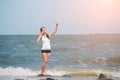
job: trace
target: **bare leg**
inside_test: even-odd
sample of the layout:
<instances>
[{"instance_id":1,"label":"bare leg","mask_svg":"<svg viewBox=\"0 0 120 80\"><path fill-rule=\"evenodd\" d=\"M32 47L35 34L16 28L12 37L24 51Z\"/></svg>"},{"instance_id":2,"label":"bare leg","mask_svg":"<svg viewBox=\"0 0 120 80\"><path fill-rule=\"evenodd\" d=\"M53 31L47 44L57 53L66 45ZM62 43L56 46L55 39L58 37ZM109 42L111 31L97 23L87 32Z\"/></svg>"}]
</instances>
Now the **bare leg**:
<instances>
[{"instance_id":1,"label":"bare leg","mask_svg":"<svg viewBox=\"0 0 120 80\"><path fill-rule=\"evenodd\" d=\"M42 67L41 74L46 75L46 71L47 61L48 63L46 53L42 53L43 61Z\"/></svg>"},{"instance_id":2,"label":"bare leg","mask_svg":"<svg viewBox=\"0 0 120 80\"><path fill-rule=\"evenodd\" d=\"M50 53L42 53L43 61L41 74L46 75L46 68L50 55Z\"/></svg>"},{"instance_id":3,"label":"bare leg","mask_svg":"<svg viewBox=\"0 0 120 80\"><path fill-rule=\"evenodd\" d=\"M51 54L49 53L47 53L46 56L47 56L47 60L49 60Z\"/></svg>"}]
</instances>

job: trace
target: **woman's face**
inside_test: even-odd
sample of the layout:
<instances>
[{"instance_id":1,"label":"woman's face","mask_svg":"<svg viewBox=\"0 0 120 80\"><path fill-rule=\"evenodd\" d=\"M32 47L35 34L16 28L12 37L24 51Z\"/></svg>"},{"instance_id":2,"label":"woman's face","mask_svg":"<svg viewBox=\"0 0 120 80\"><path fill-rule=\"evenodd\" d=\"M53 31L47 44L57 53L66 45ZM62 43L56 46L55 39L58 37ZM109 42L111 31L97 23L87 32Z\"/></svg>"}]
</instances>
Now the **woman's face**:
<instances>
[{"instance_id":1,"label":"woman's face","mask_svg":"<svg viewBox=\"0 0 120 80\"><path fill-rule=\"evenodd\" d=\"M45 33L46 33L46 28L42 28L42 32Z\"/></svg>"}]
</instances>

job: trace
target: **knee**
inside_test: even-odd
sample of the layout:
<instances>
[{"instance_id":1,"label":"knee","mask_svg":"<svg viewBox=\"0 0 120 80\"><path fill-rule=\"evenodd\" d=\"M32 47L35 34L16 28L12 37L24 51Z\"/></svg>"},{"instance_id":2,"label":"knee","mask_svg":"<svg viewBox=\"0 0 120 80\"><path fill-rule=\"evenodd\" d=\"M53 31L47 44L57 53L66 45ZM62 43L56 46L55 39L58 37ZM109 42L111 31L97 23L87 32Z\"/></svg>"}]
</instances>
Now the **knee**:
<instances>
[{"instance_id":1,"label":"knee","mask_svg":"<svg viewBox=\"0 0 120 80\"><path fill-rule=\"evenodd\" d=\"M47 64L48 62L48 60L44 60L44 63Z\"/></svg>"}]
</instances>

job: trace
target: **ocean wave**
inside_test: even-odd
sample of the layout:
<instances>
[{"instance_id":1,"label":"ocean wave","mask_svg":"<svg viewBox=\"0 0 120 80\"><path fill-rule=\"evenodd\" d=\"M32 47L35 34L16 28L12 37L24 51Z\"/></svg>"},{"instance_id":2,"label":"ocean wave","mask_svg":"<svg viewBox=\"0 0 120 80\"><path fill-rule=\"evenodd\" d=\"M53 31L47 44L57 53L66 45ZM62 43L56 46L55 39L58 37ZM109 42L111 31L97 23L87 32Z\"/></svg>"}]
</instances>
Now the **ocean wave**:
<instances>
[{"instance_id":1,"label":"ocean wave","mask_svg":"<svg viewBox=\"0 0 120 80\"><path fill-rule=\"evenodd\" d=\"M40 70L36 71L38 70L33 70L28 68L16 67L10 67L4 68L0 67L0 76L36 76L40 74L41 72ZM65 72L64 71L52 70L48 70L47 73L51 75L57 76L61 76L65 74Z\"/></svg>"},{"instance_id":2,"label":"ocean wave","mask_svg":"<svg viewBox=\"0 0 120 80\"><path fill-rule=\"evenodd\" d=\"M56 68L54 69L48 70L47 73L54 76L61 76L68 75L72 77L91 77L89 76L94 77L98 77L100 73L106 73L113 77L119 77L120 79L120 72L118 71L104 70L91 70L93 69L89 70L91 69L87 70L76 70L64 69L60 68ZM0 67L0 76L37 76L42 72L39 70L33 70L28 68L16 67L10 67L4 68Z\"/></svg>"},{"instance_id":3,"label":"ocean wave","mask_svg":"<svg viewBox=\"0 0 120 80\"><path fill-rule=\"evenodd\" d=\"M18 68L13 67L9 67L5 68L0 67L0 73L1 71L0 76L27 76L34 75L32 76L37 75L37 73L32 71L33 70L31 70L27 68L26 69L21 67L16 67Z\"/></svg>"}]
</instances>

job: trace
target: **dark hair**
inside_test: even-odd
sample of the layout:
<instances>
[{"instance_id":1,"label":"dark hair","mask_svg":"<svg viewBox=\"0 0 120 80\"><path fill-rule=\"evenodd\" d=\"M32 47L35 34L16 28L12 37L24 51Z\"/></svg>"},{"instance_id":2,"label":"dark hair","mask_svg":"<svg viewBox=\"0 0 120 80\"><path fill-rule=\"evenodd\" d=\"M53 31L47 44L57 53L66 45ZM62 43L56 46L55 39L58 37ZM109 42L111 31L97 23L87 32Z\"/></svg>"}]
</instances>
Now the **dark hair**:
<instances>
[{"instance_id":1,"label":"dark hair","mask_svg":"<svg viewBox=\"0 0 120 80\"><path fill-rule=\"evenodd\" d=\"M45 28L47 28L43 26L43 27L40 28L40 32L42 32L42 29ZM50 38L48 34L46 33L47 38Z\"/></svg>"}]
</instances>

